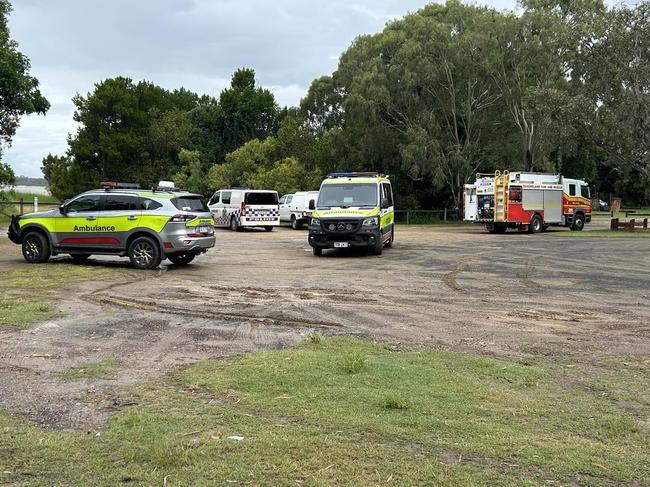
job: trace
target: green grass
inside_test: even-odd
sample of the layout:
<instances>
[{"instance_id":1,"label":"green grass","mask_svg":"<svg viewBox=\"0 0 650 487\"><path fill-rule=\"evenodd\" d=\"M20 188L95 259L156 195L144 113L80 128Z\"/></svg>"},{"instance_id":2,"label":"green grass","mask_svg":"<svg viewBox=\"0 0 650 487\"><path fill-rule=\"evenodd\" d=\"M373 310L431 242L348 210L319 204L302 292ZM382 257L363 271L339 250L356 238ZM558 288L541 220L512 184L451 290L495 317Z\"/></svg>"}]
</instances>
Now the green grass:
<instances>
[{"instance_id":1,"label":"green grass","mask_svg":"<svg viewBox=\"0 0 650 487\"><path fill-rule=\"evenodd\" d=\"M638 231L634 232L624 231L620 230L616 231L602 229L598 230L588 230L586 229L582 231L556 232L552 232L548 234L558 237L600 237L621 238L625 237L638 238L650 237L650 232L642 232Z\"/></svg>"},{"instance_id":2,"label":"green grass","mask_svg":"<svg viewBox=\"0 0 650 487\"><path fill-rule=\"evenodd\" d=\"M344 355L342 363L343 370L349 374L355 374L359 372L364 368L366 364L367 358L364 354L358 351L354 351Z\"/></svg>"},{"instance_id":3,"label":"green grass","mask_svg":"<svg viewBox=\"0 0 650 487\"><path fill-rule=\"evenodd\" d=\"M625 210L630 211L635 211L639 213L650 213L650 208L628 208L614 213L613 217L611 211L592 211L592 216L604 217L608 217L610 218L614 217L619 218L626 218ZM634 216L631 212L627 218L634 218Z\"/></svg>"},{"instance_id":4,"label":"green grass","mask_svg":"<svg viewBox=\"0 0 650 487\"><path fill-rule=\"evenodd\" d=\"M542 363L489 358L445 351L415 350L400 352L346 338L324 339L316 343L310 340L295 349L260 353L219 361L206 361L186 368L165 381L148 383L133 400L139 404L114 415L98 436L94 431L60 432L42 429L7 414L0 414L0 483L31 485L225 485L229 483L259 485L536 485L552 482L556 485L645 485L650 477L650 449L647 426L649 361L627 359L626 365L613 358L587 370L580 364ZM341 367L347 356L365 356L365 367L351 375ZM230 440L229 436L243 436L243 441Z\"/></svg>"},{"instance_id":5,"label":"green grass","mask_svg":"<svg viewBox=\"0 0 650 487\"><path fill-rule=\"evenodd\" d=\"M60 293L63 286L86 280L92 280L96 279L109 280L113 277L130 275L130 271L80 265L59 263L49 263L51 264L35 265L24 264L17 268L5 271L0 282L0 328L4 327L25 328L35 323L50 319L60 314L51 304L58 290Z\"/></svg>"},{"instance_id":6,"label":"green grass","mask_svg":"<svg viewBox=\"0 0 650 487\"><path fill-rule=\"evenodd\" d=\"M14 192L10 194L9 199L12 201L20 201L21 197L27 204L33 202L34 197L38 197L39 203L44 203L59 204L59 200L51 195L36 194L27 192Z\"/></svg>"},{"instance_id":7,"label":"green grass","mask_svg":"<svg viewBox=\"0 0 650 487\"><path fill-rule=\"evenodd\" d=\"M113 379L117 374L119 366L117 361L108 359L101 361L88 363L82 366L71 368L63 372L59 375L62 379L67 380L101 379Z\"/></svg>"},{"instance_id":8,"label":"green grass","mask_svg":"<svg viewBox=\"0 0 650 487\"><path fill-rule=\"evenodd\" d=\"M38 197L39 203L39 211L49 210L55 208L59 205L59 200L50 195L44 195L21 192L4 193L4 199L17 202L22 198L24 201L23 212L28 213L34 211L33 205L34 197ZM0 205L0 227L5 227L9 224L11 214L20 214L20 205Z\"/></svg>"}]
</instances>

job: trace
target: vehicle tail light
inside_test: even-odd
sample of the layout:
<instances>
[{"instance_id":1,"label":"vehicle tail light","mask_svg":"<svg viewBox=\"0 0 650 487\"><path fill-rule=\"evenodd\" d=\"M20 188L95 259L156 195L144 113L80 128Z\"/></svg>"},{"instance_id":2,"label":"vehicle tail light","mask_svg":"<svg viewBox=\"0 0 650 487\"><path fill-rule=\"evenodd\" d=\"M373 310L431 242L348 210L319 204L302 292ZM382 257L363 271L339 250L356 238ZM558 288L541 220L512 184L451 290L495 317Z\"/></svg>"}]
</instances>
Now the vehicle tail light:
<instances>
[{"instance_id":1,"label":"vehicle tail light","mask_svg":"<svg viewBox=\"0 0 650 487\"><path fill-rule=\"evenodd\" d=\"M241 202L240 210L240 214L241 216L245 216L246 212L246 205L244 201Z\"/></svg>"},{"instance_id":2,"label":"vehicle tail light","mask_svg":"<svg viewBox=\"0 0 650 487\"><path fill-rule=\"evenodd\" d=\"M196 217L192 215L191 215L178 214L171 217L170 221L173 222L185 222L190 221L195 219Z\"/></svg>"}]
</instances>

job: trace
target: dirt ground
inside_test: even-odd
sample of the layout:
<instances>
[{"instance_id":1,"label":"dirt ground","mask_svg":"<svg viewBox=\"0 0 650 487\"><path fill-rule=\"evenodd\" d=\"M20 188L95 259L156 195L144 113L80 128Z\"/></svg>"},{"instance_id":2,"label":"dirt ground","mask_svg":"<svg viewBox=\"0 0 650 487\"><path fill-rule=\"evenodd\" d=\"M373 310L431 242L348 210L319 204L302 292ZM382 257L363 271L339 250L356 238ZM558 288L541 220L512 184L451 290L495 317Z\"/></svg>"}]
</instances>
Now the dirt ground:
<instances>
[{"instance_id":1,"label":"dirt ground","mask_svg":"<svg viewBox=\"0 0 650 487\"><path fill-rule=\"evenodd\" d=\"M586 357L650 355L650 239L558 236L561 229L538 235L517 234L491 235L478 226L399 226L396 231L396 245L379 257L344 251L326 252L322 258L313 257L304 232L281 228L273 232L217 230L217 247L185 268L163 265L159 271L133 272L133 279L123 282L88 282L62 289L55 304L66 316L20 330L0 328L0 406L25 415L44 426L62 429L99 428L109 412L137 401L137 385L188 363L258 350L283 347L299 342L311 329L326 334L346 334L393 343L414 343L503 356ZM61 380L58 373L87 363L115 359L120 367L116 379ZM18 247L10 244L3 232L0 238L0 272L25 266ZM128 267L126 258L94 258L89 265ZM59 256L46 266L71 262L66 256Z\"/></svg>"}]
</instances>

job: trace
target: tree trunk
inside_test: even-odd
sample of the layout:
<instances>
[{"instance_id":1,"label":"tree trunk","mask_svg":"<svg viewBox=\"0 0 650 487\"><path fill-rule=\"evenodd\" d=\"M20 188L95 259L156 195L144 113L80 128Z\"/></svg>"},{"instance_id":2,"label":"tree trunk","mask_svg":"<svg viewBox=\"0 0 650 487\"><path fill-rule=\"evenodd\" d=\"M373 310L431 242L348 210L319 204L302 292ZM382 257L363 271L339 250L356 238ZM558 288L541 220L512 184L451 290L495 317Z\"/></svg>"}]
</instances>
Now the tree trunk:
<instances>
[{"instance_id":1,"label":"tree trunk","mask_svg":"<svg viewBox=\"0 0 650 487\"><path fill-rule=\"evenodd\" d=\"M530 149L526 149L526 161L525 165L526 171L530 171L532 172L534 168L534 164L532 151Z\"/></svg>"}]
</instances>

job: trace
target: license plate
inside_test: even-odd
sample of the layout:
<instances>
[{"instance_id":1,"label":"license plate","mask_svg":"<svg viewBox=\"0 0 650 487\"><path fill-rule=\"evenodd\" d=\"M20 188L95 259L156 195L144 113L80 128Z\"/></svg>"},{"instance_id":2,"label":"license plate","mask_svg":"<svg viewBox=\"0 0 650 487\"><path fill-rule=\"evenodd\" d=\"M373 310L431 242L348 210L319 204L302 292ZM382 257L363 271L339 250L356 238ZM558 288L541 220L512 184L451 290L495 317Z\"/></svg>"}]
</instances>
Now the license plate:
<instances>
[{"instance_id":1,"label":"license plate","mask_svg":"<svg viewBox=\"0 0 650 487\"><path fill-rule=\"evenodd\" d=\"M201 233L206 234L210 233L210 227L206 226L202 226L198 227L198 232Z\"/></svg>"},{"instance_id":2,"label":"license plate","mask_svg":"<svg viewBox=\"0 0 650 487\"><path fill-rule=\"evenodd\" d=\"M334 247L337 248L347 248L349 247L349 243L347 242L334 242Z\"/></svg>"}]
</instances>

